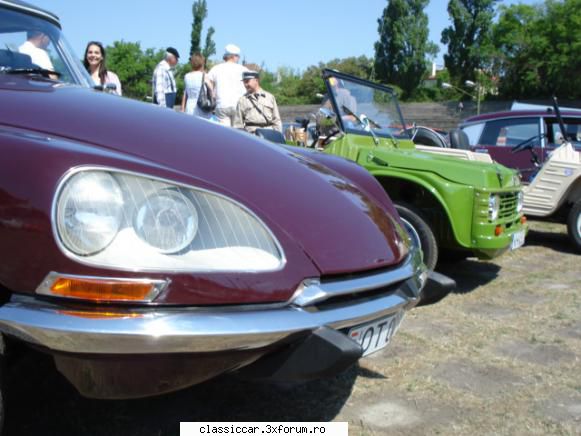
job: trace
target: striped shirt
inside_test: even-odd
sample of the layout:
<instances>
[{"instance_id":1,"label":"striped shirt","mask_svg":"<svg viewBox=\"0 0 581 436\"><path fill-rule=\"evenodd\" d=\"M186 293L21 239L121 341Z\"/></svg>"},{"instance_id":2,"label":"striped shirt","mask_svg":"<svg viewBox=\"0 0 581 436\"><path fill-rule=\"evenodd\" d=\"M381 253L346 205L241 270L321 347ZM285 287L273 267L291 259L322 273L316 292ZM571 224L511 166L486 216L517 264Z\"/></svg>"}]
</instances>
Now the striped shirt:
<instances>
[{"instance_id":1,"label":"striped shirt","mask_svg":"<svg viewBox=\"0 0 581 436\"><path fill-rule=\"evenodd\" d=\"M168 93L175 93L177 89L175 80L170 66L166 60L162 60L156 67L153 74L153 79L152 83L154 100L159 106L166 106L166 102L165 95Z\"/></svg>"}]
</instances>

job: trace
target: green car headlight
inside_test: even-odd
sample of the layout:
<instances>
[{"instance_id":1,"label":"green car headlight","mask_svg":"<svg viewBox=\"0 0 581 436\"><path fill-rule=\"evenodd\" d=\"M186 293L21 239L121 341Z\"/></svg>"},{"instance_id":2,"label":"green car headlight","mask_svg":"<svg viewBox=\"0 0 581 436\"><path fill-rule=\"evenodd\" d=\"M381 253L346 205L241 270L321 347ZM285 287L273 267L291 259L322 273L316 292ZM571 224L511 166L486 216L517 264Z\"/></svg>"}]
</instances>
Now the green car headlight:
<instances>
[{"instance_id":1,"label":"green car headlight","mask_svg":"<svg viewBox=\"0 0 581 436\"><path fill-rule=\"evenodd\" d=\"M500 207L500 196L497 194L490 194L488 204L488 217L490 221L494 221L498 218Z\"/></svg>"},{"instance_id":2,"label":"green car headlight","mask_svg":"<svg viewBox=\"0 0 581 436\"><path fill-rule=\"evenodd\" d=\"M53 231L61 249L68 255L85 264L124 270L179 271L235 271L242 272L273 271L283 268L285 261L283 251L273 234L257 216L241 204L220 194L193 187L156 179L142 175L102 169L80 169L65 177L58 188L53 209Z\"/></svg>"},{"instance_id":3,"label":"green car headlight","mask_svg":"<svg viewBox=\"0 0 581 436\"><path fill-rule=\"evenodd\" d=\"M524 193L521 191L520 191L517 196L517 213L518 213L522 212L524 204Z\"/></svg>"}]
</instances>

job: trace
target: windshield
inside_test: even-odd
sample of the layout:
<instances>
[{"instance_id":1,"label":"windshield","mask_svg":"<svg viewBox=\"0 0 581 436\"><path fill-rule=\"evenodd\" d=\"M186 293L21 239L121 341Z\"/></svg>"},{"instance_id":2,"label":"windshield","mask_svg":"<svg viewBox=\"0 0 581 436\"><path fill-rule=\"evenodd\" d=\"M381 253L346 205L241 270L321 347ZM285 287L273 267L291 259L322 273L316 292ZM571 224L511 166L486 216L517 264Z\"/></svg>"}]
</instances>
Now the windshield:
<instances>
[{"instance_id":1,"label":"windshield","mask_svg":"<svg viewBox=\"0 0 581 436\"><path fill-rule=\"evenodd\" d=\"M333 110L339 114L345 132L371 135L370 129L377 136L390 138L409 139L409 135L405 130L404 122L395 95L390 89L366 82L361 82L338 76L329 76L327 80L327 85L332 94Z\"/></svg>"},{"instance_id":2,"label":"windshield","mask_svg":"<svg viewBox=\"0 0 581 436\"><path fill-rule=\"evenodd\" d=\"M90 86L90 79L86 71L65 40L58 26L39 17L15 10L0 7L0 73L15 73L42 70L54 71L59 74L46 75L51 78L62 82L84 86Z\"/></svg>"}]
</instances>

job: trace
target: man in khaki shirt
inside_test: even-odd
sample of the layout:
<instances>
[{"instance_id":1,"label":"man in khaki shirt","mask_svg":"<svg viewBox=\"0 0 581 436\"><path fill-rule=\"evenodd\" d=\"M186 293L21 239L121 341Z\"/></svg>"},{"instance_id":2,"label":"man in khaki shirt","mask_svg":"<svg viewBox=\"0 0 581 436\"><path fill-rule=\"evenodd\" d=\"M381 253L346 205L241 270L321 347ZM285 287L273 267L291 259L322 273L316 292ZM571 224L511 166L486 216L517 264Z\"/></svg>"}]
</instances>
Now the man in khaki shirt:
<instances>
[{"instance_id":1,"label":"man in khaki shirt","mask_svg":"<svg viewBox=\"0 0 581 436\"><path fill-rule=\"evenodd\" d=\"M265 91L260 86L258 71L247 71L243 73L243 83L247 91L247 93L239 99L235 117L233 127L253 133L259 128L266 128L276 130L282 133L282 124L277 104L273 95Z\"/></svg>"}]
</instances>

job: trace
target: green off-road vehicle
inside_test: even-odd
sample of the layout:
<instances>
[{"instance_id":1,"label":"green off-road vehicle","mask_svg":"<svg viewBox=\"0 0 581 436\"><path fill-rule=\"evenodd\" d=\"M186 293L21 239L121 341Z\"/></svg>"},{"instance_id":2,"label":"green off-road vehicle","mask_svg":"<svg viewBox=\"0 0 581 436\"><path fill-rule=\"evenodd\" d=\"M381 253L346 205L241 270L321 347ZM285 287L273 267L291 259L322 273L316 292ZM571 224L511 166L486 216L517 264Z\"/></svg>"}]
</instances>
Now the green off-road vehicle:
<instances>
[{"instance_id":1,"label":"green off-road vehicle","mask_svg":"<svg viewBox=\"0 0 581 436\"><path fill-rule=\"evenodd\" d=\"M414 242L422 246L425 264L433 270L441 253L450 253L450 257L470 253L481 259L489 259L523 245L527 229L526 220L523 215L523 196L521 184L516 172L498 164L477 161L477 156L469 160L423 152L416 149L399 107L396 96L391 88L328 69L322 72L328 89L328 99L315 115L314 140L303 140L303 144L321 149L326 153L342 156L360 164L373 174L385 189L393 201ZM287 141L293 132L286 132Z\"/></svg>"}]
</instances>

